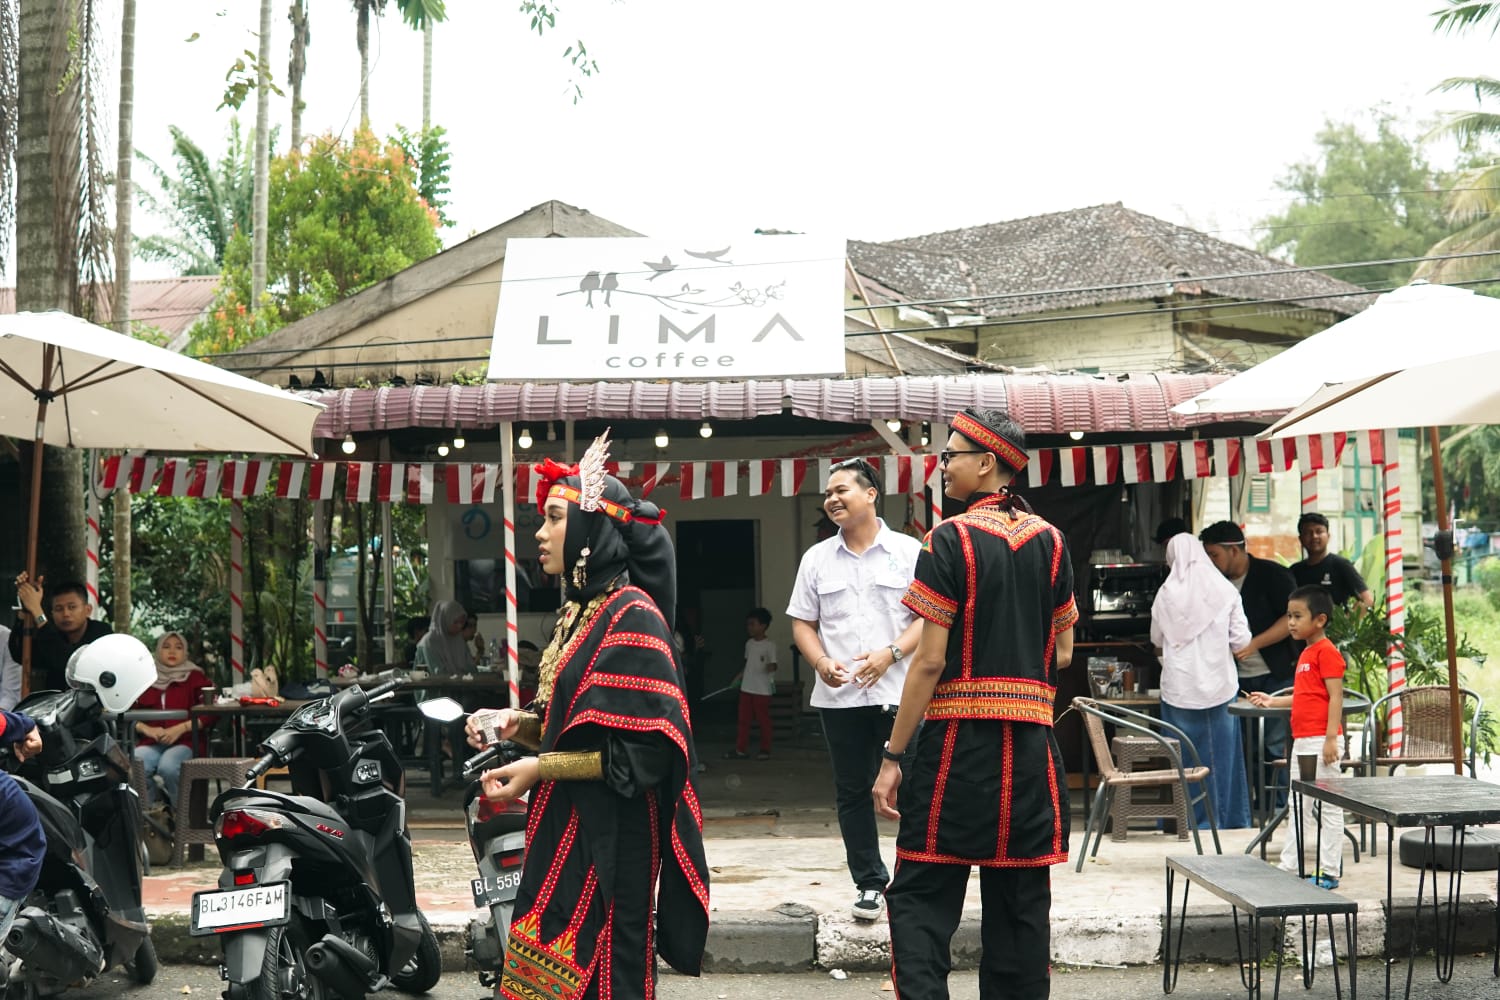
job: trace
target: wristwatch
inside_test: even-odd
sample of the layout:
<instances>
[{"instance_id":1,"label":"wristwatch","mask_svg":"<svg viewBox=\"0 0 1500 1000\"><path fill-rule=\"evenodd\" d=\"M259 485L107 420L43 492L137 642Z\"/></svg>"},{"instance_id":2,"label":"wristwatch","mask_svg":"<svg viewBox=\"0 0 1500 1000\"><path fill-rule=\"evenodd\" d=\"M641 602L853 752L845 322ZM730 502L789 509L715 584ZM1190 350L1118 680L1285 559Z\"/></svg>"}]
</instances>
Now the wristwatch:
<instances>
[{"instance_id":1,"label":"wristwatch","mask_svg":"<svg viewBox=\"0 0 1500 1000\"><path fill-rule=\"evenodd\" d=\"M45 613L40 613L34 617L35 625L36 628L41 628L45 626L49 620Z\"/></svg>"},{"instance_id":2,"label":"wristwatch","mask_svg":"<svg viewBox=\"0 0 1500 1000\"><path fill-rule=\"evenodd\" d=\"M899 646L895 643L891 643L888 648L893 657L893 662L899 662L904 658L904 654Z\"/></svg>"},{"instance_id":3,"label":"wristwatch","mask_svg":"<svg viewBox=\"0 0 1500 1000\"><path fill-rule=\"evenodd\" d=\"M886 741L880 754L884 760L900 763L903 759L905 753L892 751L890 747L889 741Z\"/></svg>"}]
</instances>

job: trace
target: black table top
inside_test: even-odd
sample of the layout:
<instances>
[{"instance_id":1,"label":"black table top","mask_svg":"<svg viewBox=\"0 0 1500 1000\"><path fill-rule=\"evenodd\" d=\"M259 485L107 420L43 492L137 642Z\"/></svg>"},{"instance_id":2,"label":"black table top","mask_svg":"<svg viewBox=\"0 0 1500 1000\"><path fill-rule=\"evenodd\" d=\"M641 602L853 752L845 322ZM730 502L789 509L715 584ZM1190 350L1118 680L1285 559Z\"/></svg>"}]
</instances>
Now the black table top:
<instances>
[{"instance_id":1,"label":"black table top","mask_svg":"<svg viewBox=\"0 0 1500 1000\"><path fill-rule=\"evenodd\" d=\"M1500 823L1500 785L1454 774L1414 776L1347 777L1309 782L1293 780L1292 790L1393 826L1449 826Z\"/></svg>"},{"instance_id":2,"label":"black table top","mask_svg":"<svg viewBox=\"0 0 1500 1000\"><path fill-rule=\"evenodd\" d=\"M1176 856L1165 858L1168 868L1176 870L1214 894L1243 909L1262 916L1357 912L1357 901L1315 886L1252 856L1241 854Z\"/></svg>"},{"instance_id":3,"label":"black table top","mask_svg":"<svg viewBox=\"0 0 1500 1000\"><path fill-rule=\"evenodd\" d=\"M1279 707L1259 707L1241 697L1228 705L1228 712L1234 716L1254 718L1290 718L1291 706ZM1345 717L1368 712L1372 702L1365 696L1345 691L1343 699L1342 715Z\"/></svg>"}]
</instances>

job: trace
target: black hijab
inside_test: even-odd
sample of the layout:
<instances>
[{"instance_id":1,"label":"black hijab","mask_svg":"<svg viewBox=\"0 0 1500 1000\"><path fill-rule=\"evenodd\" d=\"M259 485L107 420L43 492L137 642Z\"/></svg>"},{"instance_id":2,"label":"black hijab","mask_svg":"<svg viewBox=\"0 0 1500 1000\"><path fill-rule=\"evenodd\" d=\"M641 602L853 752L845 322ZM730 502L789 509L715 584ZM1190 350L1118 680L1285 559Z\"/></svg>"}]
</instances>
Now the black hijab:
<instances>
[{"instance_id":1,"label":"black hijab","mask_svg":"<svg viewBox=\"0 0 1500 1000\"><path fill-rule=\"evenodd\" d=\"M649 500L633 498L620 480L606 474L601 497L629 516L625 521L604 510L585 511L575 503L570 504L565 538L563 576L566 599L584 604L616 580L620 586L632 584L644 590L655 602L670 630L675 625L676 603L675 555L669 533L662 523L664 512ZM586 561L586 580L583 588L576 588L572 579L573 569L585 547L590 551ZM582 481L576 474L558 479L556 483L579 489Z\"/></svg>"}]
</instances>

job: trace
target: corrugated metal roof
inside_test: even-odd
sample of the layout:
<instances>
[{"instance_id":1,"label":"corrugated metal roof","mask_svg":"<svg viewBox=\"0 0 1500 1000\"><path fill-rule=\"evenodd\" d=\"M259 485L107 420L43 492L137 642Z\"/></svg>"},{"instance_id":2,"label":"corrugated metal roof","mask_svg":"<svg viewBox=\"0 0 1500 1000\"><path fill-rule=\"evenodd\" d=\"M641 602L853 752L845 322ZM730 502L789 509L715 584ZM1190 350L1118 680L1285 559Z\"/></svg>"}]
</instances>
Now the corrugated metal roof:
<instances>
[{"instance_id":1,"label":"corrugated metal roof","mask_svg":"<svg viewBox=\"0 0 1500 1000\"><path fill-rule=\"evenodd\" d=\"M504 421L619 419L745 420L789 410L800 418L853 423L892 418L908 421L945 421L964 406L1003 407L1030 433L1161 432L1235 420L1269 420L1273 414L1178 415L1170 409L1225 379L1227 375L1162 373L1115 376L1036 374L1006 374L934 377L754 380L733 382L490 384L479 386L441 386L346 389L311 396L327 406L315 425L315 437L340 438L346 434L416 427L488 426Z\"/></svg>"},{"instance_id":2,"label":"corrugated metal roof","mask_svg":"<svg viewBox=\"0 0 1500 1000\"><path fill-rule=\"evenodd\" d=\"M138 323L159 328L171 338L185 332L204 312L212 302L220 279L215 275L136 280L131 282L131 317ZM109 288L102 286L98 289L97 321L108 325L113 303L107 294ZM0 286L0 314L15 313L15 288Z\"/></svg>"}]
</instances>

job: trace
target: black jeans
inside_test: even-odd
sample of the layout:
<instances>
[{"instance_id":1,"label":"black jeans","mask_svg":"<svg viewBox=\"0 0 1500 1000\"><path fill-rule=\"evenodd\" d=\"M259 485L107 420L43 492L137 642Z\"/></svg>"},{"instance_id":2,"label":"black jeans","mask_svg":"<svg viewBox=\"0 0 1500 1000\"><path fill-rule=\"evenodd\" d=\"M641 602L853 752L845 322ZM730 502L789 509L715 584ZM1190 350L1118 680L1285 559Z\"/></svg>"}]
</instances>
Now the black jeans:
<instances>
[{"instance_id":1,"label":"black jeans","mask_svg":"<svg viewBox=\"0 0 1500 1000\"><path fill-rule=\"evenodd\" d=\"M983 1000L1047 998L1050 990L1050 868L1044 867L981 867L982 919L979 995ZM958 928L971 869L968 865L899 861L887 896L892 952L892 978L898 1000L945 1000L949 996L947 982L951 966L951 939Z\"/></svg>"},{"instance_id":2,"label":"black jeans","mask_svg":"<svg viewBox=\"0 0 1500 1000\"><path fill-rule=\"evenodd\" d=\"M882 859L871 791L881 763L881 751L890 735L893 718L880 705L837 709L820 709L820 717L832 764L838 818L849 870L857 889L884 891L889 880L889 873Z\"/></svg>"}]
</instances>

